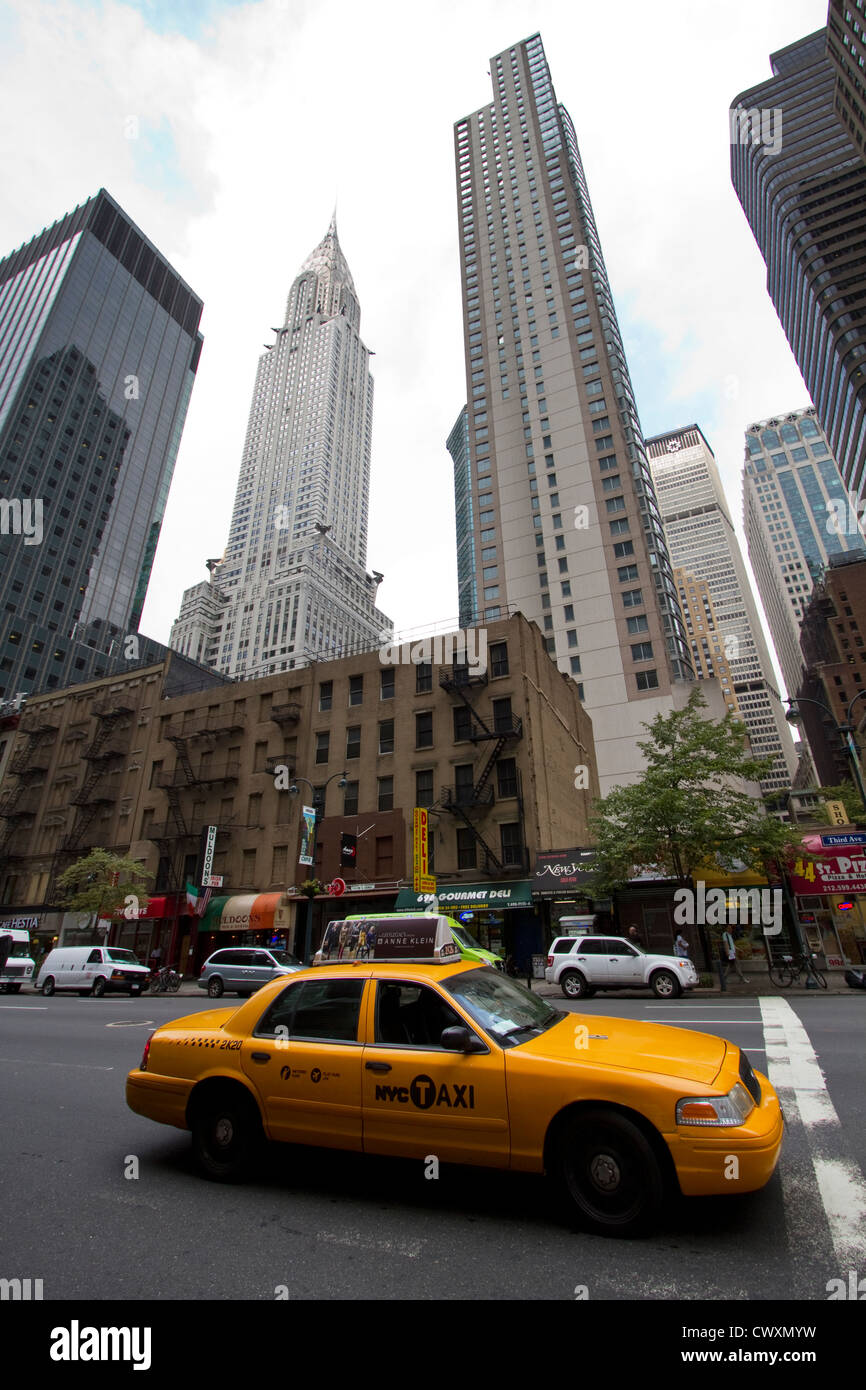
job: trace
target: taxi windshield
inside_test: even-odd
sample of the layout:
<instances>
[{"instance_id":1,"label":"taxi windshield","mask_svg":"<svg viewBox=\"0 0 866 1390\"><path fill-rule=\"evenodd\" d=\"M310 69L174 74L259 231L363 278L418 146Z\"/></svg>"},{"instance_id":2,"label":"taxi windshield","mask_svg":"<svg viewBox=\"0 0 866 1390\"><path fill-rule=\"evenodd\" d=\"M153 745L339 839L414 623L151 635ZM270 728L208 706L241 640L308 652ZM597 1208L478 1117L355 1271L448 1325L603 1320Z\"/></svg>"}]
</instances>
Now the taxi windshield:
<instances>
[{"instance_id":1,"label":"taxi windshield","mask_svg":"<svg viewBox=\"0 0 866 1390\"><path fill-rule=\"evenodd\" d=\"M534 995L522 985L503 976L491 967L470 970L442 981L443 988L455 998L472 1018L502 1047L512 1047L544 1032L566 1015Z\"/></svg>"}]
</instances>

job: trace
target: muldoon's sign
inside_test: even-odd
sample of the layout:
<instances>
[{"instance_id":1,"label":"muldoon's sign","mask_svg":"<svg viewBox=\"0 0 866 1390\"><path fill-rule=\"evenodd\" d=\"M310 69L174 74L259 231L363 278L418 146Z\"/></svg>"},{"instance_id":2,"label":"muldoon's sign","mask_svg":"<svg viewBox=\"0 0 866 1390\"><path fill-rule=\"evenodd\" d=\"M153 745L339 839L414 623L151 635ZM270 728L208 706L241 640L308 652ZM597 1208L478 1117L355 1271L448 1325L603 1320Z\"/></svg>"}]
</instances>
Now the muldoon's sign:
<instances>
[{"instance_id":1,"label":"muldoon's sign","mask_svg":"<svg viewBox=\"0 0 866 1390\"><path fill-rule=\"evenodd\" d=\"M532 887L533 896L555 896L566 890L573 892L583 893L594 866L594 851L589 849L573 848L568 849L537 852Z\"/></svg>"}]
</instances>

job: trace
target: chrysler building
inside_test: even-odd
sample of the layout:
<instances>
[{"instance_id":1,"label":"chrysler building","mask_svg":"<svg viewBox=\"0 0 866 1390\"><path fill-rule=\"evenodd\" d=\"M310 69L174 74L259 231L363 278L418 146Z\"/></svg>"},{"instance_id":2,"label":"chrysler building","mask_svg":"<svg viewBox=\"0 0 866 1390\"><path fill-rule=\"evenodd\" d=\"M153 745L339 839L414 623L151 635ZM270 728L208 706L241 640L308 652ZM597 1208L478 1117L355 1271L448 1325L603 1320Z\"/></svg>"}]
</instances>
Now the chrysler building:
<instances>
[{"instance_id":1,"label":"chrysler building","mask_svg":"<svg viewBox=\"0 0 866 1390\"><path fill-rule=\"evenodd\" d=\"M254 678L375 647L392 625L374 604L382 574L366 571L373 390L368 350L360 338L360 304L332 217L326 236L304 263L291 288L283 323L259 361L228 542L222 559L207 562L211 578L186 590L170 639L173 649L237 679Z\"/></svg>"}]
</instances>

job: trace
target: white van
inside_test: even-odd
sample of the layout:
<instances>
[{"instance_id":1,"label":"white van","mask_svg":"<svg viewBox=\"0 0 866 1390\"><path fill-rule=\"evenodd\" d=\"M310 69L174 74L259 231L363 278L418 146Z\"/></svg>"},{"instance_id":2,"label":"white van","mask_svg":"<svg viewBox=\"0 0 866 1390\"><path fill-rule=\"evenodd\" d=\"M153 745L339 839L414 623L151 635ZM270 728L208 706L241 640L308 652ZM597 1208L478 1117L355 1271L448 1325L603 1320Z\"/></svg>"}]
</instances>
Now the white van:
<instances>
[{"instance_id":1,"label":"white van","mask_svg":"<svg viewBox=\"0 0 866 1390\"><path fill-rule=\"evenodd\" d=\"M33 978L35 963L32 957L29 930L9 926L7 922L0 922L0 936L8 936L12 938L12 944L7 962L0 973L0 983L6 993L18 993L23 983L30 983Z\"/></svg>"},{"instance_id":2,"label":"white van","mask_svg":"<svg viewBox=\"0 0 866 1390\"><path fill-rule=\"evenodd\" d=\"M134 953L127 949L99 946L78 946L63 948L56 948L49 953L40 970L36 985L44 995L49 996L60 990L71 990L83 995L91 994L99 998L107 992L128 992L132 995L140 995L146 987L150 974L149 968L140 964Z\"/></svg>"}]
</instances>

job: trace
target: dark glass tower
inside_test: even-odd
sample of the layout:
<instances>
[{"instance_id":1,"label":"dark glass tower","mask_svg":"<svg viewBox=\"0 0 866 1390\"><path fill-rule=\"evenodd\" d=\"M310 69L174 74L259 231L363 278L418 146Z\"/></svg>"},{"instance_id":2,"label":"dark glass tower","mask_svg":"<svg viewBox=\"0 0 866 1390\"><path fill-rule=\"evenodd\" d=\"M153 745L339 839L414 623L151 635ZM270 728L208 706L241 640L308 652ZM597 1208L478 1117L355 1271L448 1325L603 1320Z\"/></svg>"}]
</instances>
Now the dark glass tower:
<instances>
[{"instance_id":1,"label":"dark glass tower","mask_svg":"<svg viewBox=\"0 0 866 1390\"><path fill-rule=\"evenodd\" d=\"M202 342L198 329L203 304L104 189L0 263L0 700L78 682L146 653L126 639L137 631Z\"/></svg>"},{"instance_id":2,"label":"dark glass tower","mask_svg":"<svg viewBox=\"0 0 866 1390\"><path fill-rule=\"evenodd\" d=\"M821 30L770 56L773 78L737 96L731 112L731 158L733 183L767 266L767 288L847 487L862 498L866 485L866 341L866 164L836 111L837 71L827 56L827 30Z\"/></svg>"}]
</instances>

